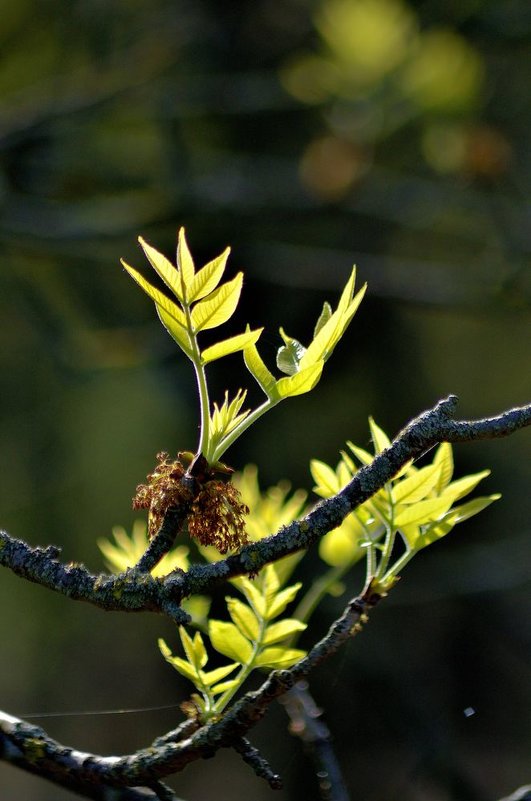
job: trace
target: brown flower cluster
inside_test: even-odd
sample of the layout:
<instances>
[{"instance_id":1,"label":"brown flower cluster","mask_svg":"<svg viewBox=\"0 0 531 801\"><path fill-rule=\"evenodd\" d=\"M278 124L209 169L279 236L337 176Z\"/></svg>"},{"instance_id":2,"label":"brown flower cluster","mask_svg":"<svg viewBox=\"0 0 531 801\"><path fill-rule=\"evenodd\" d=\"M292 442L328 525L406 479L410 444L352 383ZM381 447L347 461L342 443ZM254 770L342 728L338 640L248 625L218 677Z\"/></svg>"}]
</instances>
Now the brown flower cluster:
<instances>
[{"instance_id":1,"label":"brown flower cluster","mask_svg":"<svg viewBox=\"0 0 531 801\"><path fill-rule=\"evenodd\" d=\"M239 548L249 540L245 527L245 517L249 512L248 507L241 502L241 496L239 491L232 483L213 478L204 483L193 502L188 520L188 529L190 536L196 539L202 546L212 545L222 553Z\"/></svg>"},{"instance_id":2,"label":"brown flower cluster","mask_svg":"<svg viewBox=\"0 0 531 801\"><path fill-rule=\"evenodd\" d=\"M162 523L167 510L172 507L177 507L184 502L191 502L194 494L183 484L182 480L186 472L186 468L179 459L171 460L168 453L161 452L156 455L157 464L153 472L148 475L146 484L139 484L136 489L136 493L133 499L133 509L149 509L148 530L150 538L156 534Z\"/></svg>"},{"instance_id":3,"label":"brown flower cluster","mask_svg":"<svg viewBox=\"0 0 531 801\"><path fill-rule=\"evenodd\" d=\"M187 473L187 468L179 458L172 461L167 453L163 452L157 454L157 466L147 477L147 483L138 485L133 501L133 509L149 509L148 531L151 538L157 533L169 508L180 506L184 503L191 505L186 520L189 534L204 546L212 545L222 553L239 548L249 540L245 527L245 517L249 512L248 507L242 503L239 490L230 482L216 478L213 470L203 469L200 475Z\"/></svg>"}]
</instances>

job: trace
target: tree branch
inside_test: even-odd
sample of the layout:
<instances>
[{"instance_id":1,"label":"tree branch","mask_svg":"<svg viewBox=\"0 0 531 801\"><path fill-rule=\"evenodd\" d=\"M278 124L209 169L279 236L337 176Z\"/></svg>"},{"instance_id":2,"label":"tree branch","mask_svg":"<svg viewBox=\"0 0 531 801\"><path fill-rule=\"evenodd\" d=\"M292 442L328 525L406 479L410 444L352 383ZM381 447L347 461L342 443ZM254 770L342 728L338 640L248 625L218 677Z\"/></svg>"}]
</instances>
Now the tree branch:
<instances>
[{"instance_id":1,"label":"tree branch","mask_svg":"<svg viewBox=\"0 0 531 801\"><path fill-rule=\"evenodd\" d=\"M192 565L187 572L177 571L163 578L154 578L144 570L150 569L161 555L161 550L175 535L182 522L180 513L173 509L168 512L158 534L137 567L117 576L93 575L82 565L63 565L57 559L60 552L56 547L34 548L0 530L0 565L8 567L18 575L76 600L88 602L108 611L150 611L166 614L179 623L188 622L189 618L179 605L184 597L207 591L235 576L255 573L265 565L287 555L309 547L341 523L348 514L373 495L409 461L418 458L443 440L451 443L503 437L531 424L531 404L506 411L497 416L473 421L457 421L452 418L457 405L457 396L450 396L410 422L372 463L361 468L346 487L336 495L319 503L309 514L285 527L275 534L247 545L238 553L212 564Z\"/></svg>"},{"instance_id":2,"label":"tree branch","mask_svg":"<svg viewBox=\"0 0 531 801\"><path fill-rule=\"evenodd\" d=\"M108 801L111 797L108 787L151 787L163 778L182 770L191 762L212 756L222 747L235 747L258 774L266 779L272 788L280 787L280 781L257 751L244 740L246 734L264 715L270 704L308 674L325 659L332 655L346 640L360 632L368 619L367 613L382 597L374 594L369 583L362 595L350 601L340 618L333 623L328 632L309 652L305 657L289 669L273 671L258 690L245 695L220 719L193 731L180 727L174 731L176 741L169 734L157 739L153 745L130 755L119 757L107 757L79 752L61 745L47 735L42 729L0 712L0 754L5 760L97 801ZM122 801L138 801L157 797L148 795L124 796Z\"/></svg>"}]
</instances>

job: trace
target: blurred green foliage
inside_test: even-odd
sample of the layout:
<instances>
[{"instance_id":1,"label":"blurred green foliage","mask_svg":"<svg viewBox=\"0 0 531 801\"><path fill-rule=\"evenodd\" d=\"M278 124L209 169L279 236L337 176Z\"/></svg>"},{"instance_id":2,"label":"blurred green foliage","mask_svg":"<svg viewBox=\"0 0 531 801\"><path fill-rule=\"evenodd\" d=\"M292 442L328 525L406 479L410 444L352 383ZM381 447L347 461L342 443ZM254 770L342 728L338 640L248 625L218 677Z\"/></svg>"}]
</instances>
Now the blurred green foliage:
<instances>
[{"instance_id":1,"label":"blurred green foliage","mask_svg":"<svg viewBox=\"0 0 531 801\"><path fill-rule=\"evenodd\" d=\"M3 4L0 16L0 400L0 524L34 544L60 543L65 557L102 568L95 541L117 525L131 526L130 498L160 450L194 449L196 434L194 382L146 301L119 267L119 257L138 264L137 234L171 252L179 225L186 225L201 264L231 242L235 273L243 265L248 277L233 334L250 319L274 332L288 317L290 329L310 338L316 308L337 295L354 260L370 293L317 391L277 410L231 453L235 467L254 461L267 485L284 477L310 490L309 458L334 462L346 438L364 443L366 415L372 412L390 433L425 406L450 391L460 394L462 414L476 417L528 400L531 275L529 264L531 14L526 0L470 0L446 3L381 0L295 0L222 3L183 0L22 0ZM485 801L528 781L529 724L529 436L523 433L508 440L455 449L460 473L492 467L485 491L501 490L503 501L423 556L363 637L321 673L312 690L327 714L352 792L359 798ZM0 670L3 709L18 712L149 706L180 701L151 643L162 633L157 619L110 616L57 597L3 573L0 585L0 633L6 657ZM178 711L131 716L49 719L48 731L66 743L100 752L126 752L176 724ZM236 758L226 755L178 778L179 793L192 801L208 796L270 798ZM305 763L287 734L279 711L254 737L287 780L286 799L305 798L314 792ZM69 797L0 765L3 797L39 801ZM238 357L223 371L214 394L239 388ZM316 625L324 630L338 608L331 599ZM270 362L282 340L270 338Z\"/></svg>"}]
</instances>

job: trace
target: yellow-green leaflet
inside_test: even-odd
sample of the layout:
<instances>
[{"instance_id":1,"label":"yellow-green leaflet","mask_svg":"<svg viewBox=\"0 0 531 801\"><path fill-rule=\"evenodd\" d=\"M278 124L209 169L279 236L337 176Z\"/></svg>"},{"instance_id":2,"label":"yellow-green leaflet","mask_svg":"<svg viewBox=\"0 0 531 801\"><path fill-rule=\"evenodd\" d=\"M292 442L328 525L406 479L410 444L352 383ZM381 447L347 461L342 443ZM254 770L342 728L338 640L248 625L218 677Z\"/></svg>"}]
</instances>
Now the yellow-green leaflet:
<instances>
[{"instance_id":1,"label":"yellow-green leaflet","mask_svg":"<svg viewBox=\"0 0 531 801\"><path fill-rule=\"evenodd\" d=\"M159 276L182 304L184 301L184 293L181 281L181 275L174 265L162 254L149 244L140 236L138 240L148 260Z\"/></svg>"},{"instance_id":2,"label":"yellow-green leaflet","mask_svg":"<svg viewBox=\"0 0 531 801\"><path fill-rule=\"evenodd\" d=\"M240 297L243 279L243 273L239 272L235 278L219 287L210 294L207 298L196 303L192 310L191 317L193 329L196 332L217 327L230 319L236 308Z\"/></svg>"},{"instance_id":3,"label":"yellow-green leaflet","mask_svg":"<svg viewBox=\"0 0 531 801\"><path fill-rule=\"evenodd\" d=\"M238 351L243 350L251 345L254 345L261 335L263 328L254 330L250 330L222 341L211 346L202 351L201 356L203 363L208 363Z\"/></svg>"},{"instance_id":4,"label":"yellow-green leaflet","mask_svg":"<svg viewBox=\"0 0 531 801\"><path fill-rule=\"evenodd\" d=\"M196 273L190 285L187 290L187 298L189 303L197 301L209 295L217 286L223 275L231 248L227 248L222 254L208 263Z\"/></svg>"}]
</instances>

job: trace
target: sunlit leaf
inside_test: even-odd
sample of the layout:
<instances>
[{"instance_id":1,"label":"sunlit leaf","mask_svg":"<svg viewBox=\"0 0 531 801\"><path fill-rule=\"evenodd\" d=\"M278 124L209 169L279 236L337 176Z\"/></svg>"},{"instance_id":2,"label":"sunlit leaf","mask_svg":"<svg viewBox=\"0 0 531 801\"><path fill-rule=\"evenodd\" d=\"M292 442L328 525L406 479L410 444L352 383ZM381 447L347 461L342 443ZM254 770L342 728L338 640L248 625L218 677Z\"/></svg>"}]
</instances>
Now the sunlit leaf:
<instances>
[{"instance_id":1,"label":"sunlit leaf","mask_svg":"<svg viewBox=\"0 0 531 801\"><path fill-rule=\"evenodd\" d=\"M121 261L122 265L131 276L146 293L158 305L169 315L175 320L175 323L186 329L186 318L182 310L162 292L148 282L139 272L129 265L122 259Z\"/></svg>"},{"instance_id":2,"label":"sunlit leaf","mask_svg":"<svg viewBox=\"0 0 531 801\"><path fill-rule=\"evenodd\" d=\"M178 236L177 259L177 263L181 276L182 282L184 286L183 290L187 301L189 302L191 298L188 298L188 289L192 284L195 273L194 263L186 239L184 227L181 227Z\"/></svg>"},{"instance_id":3,"label":"sunlit leaf","mask_svg":"<svg viewBox=\"0 0 531 801\"><path fill-rule=\"evenodd\" d=\"M279 592L268 606L265 617L269 620L273 619L282 613L286 608L295 598L302 585L300 582L299 582Z\"/></svg>"},{"instance_id":4,"label":"sunlit leaf","mask_svg":"<svg viewBox=\"0 0 531 801\"><path fill-rule=\"evenodd\" d=\"M364 465L370 464L374 459L374 455L363 449L357 446L353 443L347 440L347 444L349 448L359 461Z\"/></svg>"},{"instance_id":5,"label":"sunlit leaf","mask_svg":"<svg viewBox=\"0 0 531 801\"><path fill-rule=\"evenodd\" d=\"M301 370L320 360L326 361L343 335L365 293L366 284L354 298L350 300L354 286L355 276L355 267L343 292L336 310L322 327L307 349L300 363Z\"/></svg>"},{"instance_id":6,"label":"sunlit leaf","mask_svg":"<svg viewBox=\"0 0 531 801\"><path fill-rule=\"evenodd\" d=\"M181 281L181 277L179 272L173 264L162 254L149 244L140 236L138 240L148 260L159 276L182 304L184 298Z\"/></svg>"},{"instance_id":7,"label":"sunlit leaf","mask_svg":"<svg viewBox=\"0 0 531 801\"><path fill-rule=\"evenodd\" d=\"M421 533L421 529L419 525L413 523L411 524L402 525L400 529L400 533L404 539L407 545L410 550L416 550L420 539Z\"/></svg>"},{"instance_id":8,"label":"sunlit leaf","mask_svg":"<svg viewBox=\"0 0 531 801\"><path fill-rule=\"evenodd\" d=\"M207 348L202 352L201 357L204 364L208 363L238 351L243 350L251 345L254 345L261 335L263 328L253 330L249 330L243 333L227 339Z\"/></svg>"},{"instance_id":9,"label":"sunlit leaf","mask_svg":"<svg viewBox=\"0 0 531 801\"><path fill-rule=\"evenodd\" d=\"M269 645L280 642L293 635L294 634L304 631L307 627L307 625L298 620L288 618L268 626L263 641L263 645Z\"/></svg>"},{"instance_id":10,"label":"sunlit leaf","mask_svg":"<svg viewBox=\"0 0 531 801\"><path fill-rule=\"evenodd\" d=\"M493 494L493 495L477 498L452 509L439 521L430 526L421 539L421 547L424 547L439 539L449 533L455 525L464 521L477 514L487 507L493 502L501 498L501 494Z\"/></svg>"},{"instance_id":11,"label":"sunlit leaf","mask_svg":"<svg viewBox=\"0 0 531 801\"><path fill-rule=\"evenodd\" d=\"M207 656L205 648L199 633L197 633L195 639L199 638L199 640L195 642L188 634L186 630L183 626L179 626L179 632L184 651L189 662L198 670L206 664L207 660Z\"/></svg>"},{"instance_id":12,"label":"sunlit leaf","mask_svg":"<svg viewBox=\"0 0 531 801\"><path fill-rule=\"evenodd\" d=\"M369 424L373 443L376 455L380 453L390 445L390 441L383 429L378 426L371 416L369 419Z\"/></svg>"},{"instance_id":13,"label":"sunlit leaf","mask_svg":"<svg viewBox=\"0 0 531 801\"><path fill-rule=\"evenodd\" d=\"M433 462L434 465L439 465L441 469L441 473L436 486L436 490L438 494L448 485L452 478L454 467L452 446L446 442L442 442L437 449Z\"/></svg>"},{"instance_id":14,"label":"sunlit leaf","mask_svg":"<svg viewBox=\"0 0 531 801\"><path fill-rule=\"evenodd\" d=\"M159 318L166 329L188 358L192 359L193 357L192 350L190 342L190 338L186 329L184 328L169 314L157 303L156 308Z\"/></svg>"},{"instance_id":15,"label":"sunlit leaf","mask_svg":"<svg viewBox=\"0 0 531 801\"><path fill-rule=\"evenodd\" d=\"M438 482L440 474L440 466L436 464L425 466L414 474L406 478L395 483L392 490L393 501L395 504L402 503L415 503L424 499L428 495Z\"/></svg>"},{"instance_id":16,"label":"sunlit leaf","mask_svg":"<svg viewBox=\"0 0 531 801\"><path fill-rule=\"evenodd\" d=\"M279 379L276 383L276 388L280 398L284 398L298 395L306 393L312 390L316 385L320 379L324 364L322 360L311 366L301 370L294 375Z\"/></svg>"},{"instance_id":17,"label":"sunlit leaf","mask_svg":"<svg viewBox=\"0 0 531 801\"><path fill-rule=\"evenodd\" d=\"M316 485L313 490L322 497L327 498L337 493L341 488L336 472L327 464L314 458L310 463L310 469L312 477Z\"/></svg>"},{"instance_id":18,"label":"sunlit leaf","mask_svg":"<svg viewBox=\"0 0 531 801\"><path fill-rule=\"evenodd\" d=\"M209 620L209 636L213 646L218 652L242 664L248 663L252 656L252 647L250 643L241 633L236 626L232 623L216 620Z\"/></svg>"},{"instance_id":19,"label":"sunlit leaf","mask_svg":"<svg viewBox=\"0 0 531 801\"><path fill-rule=\"evenodd\" d=\"M343 525L342 526L329 532L320 540L319 547L319 555L324 562L333 567L345 566L356 562L363 556L365 552L360 546L360 541L347 526Z\"/></svg>"},{"instance_id":20,"label":"sunlit leaf","mask_svg":"<svg viewBox=\"0 0 531 801\"><path fill-rule=\"evenodd\" d=\"M280 328L280 334L285 343L277 350L276 362L278 369L289 376L296 374L299 370L299 364L306 350L301 343L285 334L283 328Z\"/></svg>"},{"instance_id":21,"label":"sunlit leaf","mask_svg":"<svg viewBox=\"0 0 531 801\"><path fill-rule=\"evenodd\" d=\"M271 647L265 649L260 653L255 662L255 667L282 668L286 668L291 666L305 656L306 652L298 649L279 648Z\"/></svg>"},{"instance_id":22,"label":"sunlit leaf","mask_svg":"<svg viewBox=\"0 0 531 801\"><path fill-rule=\"evenodd\" d=\"M395 527L401 527L402 525L419 524L427 523L436 519L447 511L452 503L452 499L443 496L436 498L420 501L399 511L394 520Z\"/></svg>"},{"instance_id":23,"label":"sunlit leaf","mask_svg":"<svg viewBox=\"0 0 531 801\"><path fill-rule=\"evenodd\" d=\"M245 348L244 353L244 361L247 368L258 383L268 398L272 399L278 397L275 378L269 371L261 358L255 345L252 345Z\"/></svg>"},{"instance_id":24,"label":"sunlit leaf","mask_svg":"<svg viewBox=\"0 0 531 801\"><path fill-rule=\"evenodd\" d=\"M228 610L232 620L241 632L251 641L257 641L260 633L260 624L255 614L251 608L239 600L227 596L226 601Z\"/></svg>"},{"instance_id":25,"label":"sunlit leaf","mask_svg":"<svg viewBox=\"0 0 531 801\"><path fill-rule=\"evenodd\" d=\"M231 583L239 589L244 595L258 617L262 619L265 617L266 608L265 599L251 580L243 576L233 579Z\"/></svg>"},{"instance_id":26,"label":"sunlit leaf","mask_svg":"<svg viewBox=\"0 0 531 801\"><path fill-rule=\"evenodd\" d=\"M214 696L219 695L240 685L240 679L236 678L221 683L211 687L210 691Z\"/></svg>"},{"instance_id":27,"label":"sunlit leaf","mask_svg":"<svg viewBox=\"0 0 531 801\"><path fill-rule=\"evenodd\" d=\"M227 248L222 254L208 263L196 273L190 285L187 290L187 299L189 303L197 301L205 297L213 291L218 285L223 275L231 248Z\"/></svg>"},{"instance_id":28,"label":"sunlit leaf","mask_svg":"<svg viewBox=\"0 0 531 801\"><path fill-rule=\"evenodd\" d=\"M206 686L210 687L223 679L232 672L239 666L239 663L231 663L203 673L202 674L203 681Z\"/></svg>"},{"instance_id":29,"label":"sunlit leaf","mask_svg":"<svg viewBox=\"0 0 531 801\"><path fill-rule=\"evenodd\" d=\"M193 665L181 658L173 656L170 649L161 637L158 641L159 648L165 660L174 667L177 671L195 684L198 679L197 672Z\"/></svg>"},{"instance_id":30,"label":"sunlit leaf","mask_svg":"<svg viewBox=\"0 0 531 801\"><path fill-rule=\"evenodd\" d=\"M453 502L463 497L468 494L485 478L490 474L491 470L485 470L478 473L469 475L450 483L443 491L442 496L452 498Z\"/></svg>"},{"instance_id":31,"label":"sunlit leaf","mask_svg":"<svg viewBox=\"0 0 531 801\"><path fill-rule=\"evenodd\" d=\"M332 315L332 310L330 305L328 302L324 302L321 313L316 323L313 334L313 339L315 339L321 330L328 321Z\"/></svg>"},{"instance_id":32,"label":"sunlit leaf","mask_svg":"<svg viewBox=\"0 0 531 801\"><path fill-rule=\"evenodd\" d=\"M192 310L191 317L193 329L197 332L203 330L214 328L226 322L232 315L237 307L241 292L243 277L243 273L240 272L230 281L220 286L206 298L195 304Z\"/></svg>"}]
</instances>

